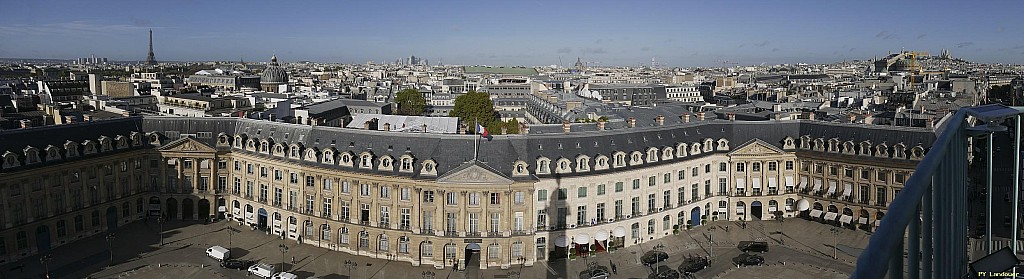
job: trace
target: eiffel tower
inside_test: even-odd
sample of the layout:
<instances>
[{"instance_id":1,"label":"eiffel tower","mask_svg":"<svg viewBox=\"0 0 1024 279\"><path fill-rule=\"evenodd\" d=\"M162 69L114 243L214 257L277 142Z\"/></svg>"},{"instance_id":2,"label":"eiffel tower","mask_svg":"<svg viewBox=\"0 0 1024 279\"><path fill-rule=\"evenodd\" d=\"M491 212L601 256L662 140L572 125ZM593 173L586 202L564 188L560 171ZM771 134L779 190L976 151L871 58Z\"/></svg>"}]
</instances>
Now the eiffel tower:
<instances>
[{"instance_id":1,"label":"eiffel tower","mask_svg":"<svg viewBox=\"0 0 1024 279\"><path fill-rule=\"evenodd\" d=\"M149 30L149 49L146 60L144 64L147 65L157 65L157 61L155 60L155 56L153 50L153 34L152 30Z\"/></svg>"}]
</instances>

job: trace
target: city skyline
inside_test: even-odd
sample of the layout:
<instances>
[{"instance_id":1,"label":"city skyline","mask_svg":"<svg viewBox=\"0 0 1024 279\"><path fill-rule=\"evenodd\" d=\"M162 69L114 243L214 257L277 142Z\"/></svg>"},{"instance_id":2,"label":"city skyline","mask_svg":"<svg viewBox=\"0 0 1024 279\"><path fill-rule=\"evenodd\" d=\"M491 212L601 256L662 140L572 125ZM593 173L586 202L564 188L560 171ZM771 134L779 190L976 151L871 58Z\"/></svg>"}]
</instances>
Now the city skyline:
<instances>
[{"instance_id":1,"label":"city skyline","mask_svg":"<svg viewBox=\"0 0 1024 279\"><path fill-rule=\"evenodd\" d=\"M1018 2L949 2L793 3L731 2L727 3L623 2L552 3L542 2L491 3L463 2L427 3L400 1L384 4L357 2L316 2L290 6L277 3L210 2L178 3L157 9L132 2L84 3L61 1L7 3L11 11L20 11L0 19L0 58L69 59L94 55L125 61L145 61L148 30L154 30L154 51L158 60L171 61L245 60L266 62L274 52L283 62L308 61L345 63L388 62L414 54L433 63L507 66L572 65L578 57L593 66L651 65L653 59L663 66L720 66L724 60L742 65L792 63L825 63L877 57L903 49L936 53L946 48L956 57L982 63L1024 64L1024 42L1019 41L1024 20L1012 15L1024 5Z\"/></svg>"}]
</instances>

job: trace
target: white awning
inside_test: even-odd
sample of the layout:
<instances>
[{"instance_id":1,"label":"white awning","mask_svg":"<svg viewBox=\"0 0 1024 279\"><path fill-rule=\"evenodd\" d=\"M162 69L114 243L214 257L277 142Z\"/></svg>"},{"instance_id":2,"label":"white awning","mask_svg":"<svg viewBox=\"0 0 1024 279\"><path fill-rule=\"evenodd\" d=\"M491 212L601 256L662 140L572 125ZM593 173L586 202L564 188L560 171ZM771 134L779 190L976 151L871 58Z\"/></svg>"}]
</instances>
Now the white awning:
<instances>
[{"instance_id":1,"label":"white awning","mask_svg":"<svg viewBox=\"0 0 1024 279\"><path fill-rule=\"evenodd\" d=\"M823 211L815 209L812 209L810 213L810 217L816 218L821 216L823 212Z\"/></svg>"},{"instance_id":2,"label":"white awning","mask_svg":"<svg viewBox=\"0 0 1024 279\"><path fill-rule=\"evenodd\" d=\"M787 205L785 207L786 212L787 211L791 211L793 210L792 207L793 206Z\"/></svg>"},{"instance_id":3,"label":"white awning","mask_svg":"<svg viewBox=\"0 0 1024 279\"><path fill-rule=\"evenodd\" d=\"M836 192L837 188L837 182L835 181L831 181L831 180L827 183L829 183L829 187L827 193L829 195L833 194Z\"/></svg>"},{"instance_id":4,"label":"white awning","mask_svg":"<svg viewBox=\"0 0 1024 279\"><path fill-rule=\"evenodd\" d=\"M778 211L777 206L778 205L769 205L769 212L774 212Z\"/></svg>"},{"instance_id":5,"label":"white awning","mask_svg":"<svg viewBox=\"0 0 1024 279\"><path fill-rule=\"evenodd\" d=\"M254 215L252 212L247 212L245 213L245 217L248 221L249 220L253 219Z\"/></svg>"},{"instance_id":6,"label":"white awning","mask_svg":"<svg viewBox=\"0 0 1024 279\"><path fill-rule=\"evenodd\" d=\"M719 207L718 211L720 214L724 214L727 213L727 208L725 207Z\"/></svg>"},{"instance_id":7,"label":"white awning","mask_svg":"<svg viewBox=\"0 0 1024 279\"><path fill-rule=\"evenodd\" d=\"M233 212L233 215L240 215L241 213L241 209L239 208L234 208L232 212Z\"/></svg>"},{"instance_id":8,"label":"white awning","mask_svg":"<svg viewBox=\"0 0 1024 279\"><path fill-rule=\"evenodd\" d=\"M820 179L815 179L814 182L814 186L812 190L816 192L822 190L822 180Z\"/></svg>"},{"instance_id":9,"label":"white awning","mask_svg":"<svg viewBox=\"0 0 1024 279\"><path fill-rule=\"evenodd\" d=\"M598 241L603 241L608 240L609 236L609 233L605 231L602 230L602 231L597 232L594 237L595 240Z\"/></svg>"},{"instance_id":10,"label":"white awning","mask_svg":"<svg viewBox=\"0 0 1024 279\"><path fill-rule=\"evenodd\" d=\"M773 190L777 188L778 188L778 178L776 177L769 177L768 180L768 187Z\"/></svg>"},{"instance_id":11,"label":"white awning","mask_svg":"<svg viewBox=\"0 0 1024 279\"><path fill-rule=\"evenodd\" d=\"M558 247L567 247L568 245L568 239L566 236L562 235L563 236L559 236L554 239L554 245Z\"/></svg>"},{"instance_id":12,"label":"white awning","mask_svg":"<svg viewBox=\"0 0 1024 279\"><path fill-rule=\"evenodd\" d=\"M835 220L838 215L838 213L832 212L828 212L827 214L826 212L824 219L827 220Z\"/></svg>"},{"instance_id":13,"label":"white awning","mask_svg":"<svg viewBox=\"0 0 1024 279\"><path fill-rule=\"evenodd\" d=\"M743 178L736 178L736 188L739 189L744 189L745 187L745 179Z\"/></svg>"},{"instance_id":14,"label":"white awning","mask_svg":"<svg viewBox=\"0 0 1024 279\"><path fill-rule=\"evenodd\" d=\"M868 218L864 217L860 217L862 218L859 218L859 223L862 224L868 224Z\"/></svg>"},{"instance_id":15,"label":"white awning","mask_svg":"<svg viewBox=\"0 0 1024 279\"><path fill-rule=\"evenodd\" d=\"M760 189L761 187L761 178L757 177L753 178L752 179L752 188L756 191Z\"/></svg>"},{"instance_id":16,"label":"white awning","mask_svg":"<svg viewBox=\"0 0 1024 279\"><path fill-rule=\"evenodd\" d=\"M840 218L840 222L844 224L848 224L852 221L853 217L849 215L842 215Z\"/></svg>"},{"instance_id":17,"label":"white awning","mask_svg":"<svg viewBox=\"0 0 1024 279\"><path fill-rule=\"evenodd\" d=\"M623 237L626 235L626 231L624 227L620 226L618 226L613 230L612 235L615 237Z\"/></svg>"},{"instance_id":18,"label":"white awning","mask_svg":"<svg viewBox=\"0 0 1024 279\"><path fill-rule=\"evenodd\" d=\"M576 244L589 244L590 242L590 238L588 234L579 234L574 237L573 242Z\"/></svg>"},{"instance_id":19,"label":"white awning","mask_svg":"<svg viewBox=\"0 0 1024 279\"><path fill-rule=\"evenodd\" d=\"M795 186L794 182L794 178L791 176L786 176L785 178L785 182L787 187L791 187Z\"/></svg>"},{"instance_id":20,"label":"white awning","mask_svg":"<svg viewBox=\"0 0 1024 279\"><path fill-rule=\"evenodd\" d=\"M875 222L874 220L874 226L879 226L880 224L880 220L876 220Z\"/></svg>"},{"instance_id":21,"label":"white awning","mask_svg":"<svg viewBox=\"0 0 1024 279\"><path fill-rule=\"evenodd\" d=\"M852 192L852 183L846 182L848 183L844 183L844 190L842 194L843 197L849 197Z\"/></svg>"},{"instance_id":22,"label":"white awning","mask_svg":"<svg viewBox=\"0 0 1024 279\"><path fill-rule=\"evenodd\" d=\"M276 227L280 227L282 222L280 221L282 220L273 220L273 226Z\"/></svg>"},{"instance_id":23,"label":"white awning","mask_svg":"<svg viewBox=\"0 0 1024 279\"><path fill-rule=\"evenodd\" d=\"M222 213L227 211L227 207L225 206L219 206L217 211Z\"/></svg>"},{"instance_id":24,"label":"white awning","mask_svg":"<svg viewBox=\"0 0 1024 279\"><path fill-rule=\"evenodd\" d=\"M797 207L799 211L805 211L809 209L810 207L809 201L805 200L807 199L802 199L797 202Z\"/></svg>"},{"instance_id":25,"label":"white awning","mask_svg":"<svg viewBox=\"0 0 1024 279\"><path fill-rule=\"evenodd\" d=\"M744 214L745 212L745 206L737 206L736 209L736 214Z\"/></svg>"},{"instance_id":26,"label":"white awning","mask_svg":"<svg viewBox=\"0 0 1024 279\"><path fill-rule=\"evenodd\" d=\"M799 177L801 178L801 182L799 186L799 189L803 189L807 187L808 187L808 178L806 177Z\"/></svg>"}]
</instances>

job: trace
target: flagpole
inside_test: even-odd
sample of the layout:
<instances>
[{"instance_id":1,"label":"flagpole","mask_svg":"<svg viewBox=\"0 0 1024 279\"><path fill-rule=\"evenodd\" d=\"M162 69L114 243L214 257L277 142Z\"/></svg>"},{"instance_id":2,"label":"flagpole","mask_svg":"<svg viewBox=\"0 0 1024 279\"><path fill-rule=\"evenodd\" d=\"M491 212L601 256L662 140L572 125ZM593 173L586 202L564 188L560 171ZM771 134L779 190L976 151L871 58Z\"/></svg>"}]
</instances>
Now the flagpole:
<instances>
[{"instance_id":1,"label":"flagpole","mask_svg":"<svg viewBox=\"0 0 1024 279\"><path fill-rule=\"evenodd\" d=\"M478 125L479 127L478 118L475 118L475 124L473 128L474 130L474 154L473 161L477 161L478 150L478 146L479 136L476 134L480 132L481 131L477 131Z\"/></svg>"}]
</instances>

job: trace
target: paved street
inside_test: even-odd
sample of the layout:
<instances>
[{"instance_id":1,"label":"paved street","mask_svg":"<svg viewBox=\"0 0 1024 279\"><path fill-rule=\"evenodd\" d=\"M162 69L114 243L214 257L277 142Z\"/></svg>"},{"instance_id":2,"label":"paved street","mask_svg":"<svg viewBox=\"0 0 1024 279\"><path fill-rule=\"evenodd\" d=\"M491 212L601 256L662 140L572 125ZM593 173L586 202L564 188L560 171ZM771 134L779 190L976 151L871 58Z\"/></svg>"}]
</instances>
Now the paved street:
<instances>
[{"instance_id":1,"label":"paved street","mask_svg":"<svg viewBox=\"0 0 1024 279\"><path fill-rule=\"evenodd\" d=\"M154 221L134 223L119 229L111 243L115 265L107 267L110 258L104 233L54 250L48 265L53 278L246 278L245 271L226 270L216 266L217 262L204 254L205 249L212 245L231 246L233 258L251 259L280 266L283 258L285 269L303 278L315 276L323 278L419 278L426 278L424 272L432 272L435 278L464 278L466 273L428 267L414 267L408 263L365 258L308 245L302 245L228 222L205 224L174 222L164 224L164 246L159 246L159 224ZM714 255L712 266L695 274L697 278L744 278L754 274L772 274L778 278L828 278L846 276L852 272L855 257L870 236L864 232L842 229L836 239L838 243L838 259L832 259L833 247L830 226L792 218L783 224L785 235L779 239L780 224L773 221L749 222L745 230L736 222L719 222L609 253L600 253L592 257L541 262L532 267L515 266L508 270L493 268L479 271L479 278L515 278L517 273L520 278L577 278L590 261L607 267L614 262L618 272L611 278L647 278L650 269L638 263L639 256L660 245L671 257L663 264L674 269L678 267L686 255ZM738 241L761 240L770 242L770 251L764 254L765 266L737 267L730 260L741 253L736 247ZM2 266L2 278L42 278L44 270L37 257ZM347 260L357 262L351 271L343 263ZM282 255L279 247L282 243L290 248ZM708 241L712 234L715 242L713 251Z\"/></svg>"}]
</instances>

